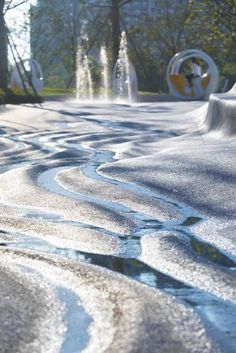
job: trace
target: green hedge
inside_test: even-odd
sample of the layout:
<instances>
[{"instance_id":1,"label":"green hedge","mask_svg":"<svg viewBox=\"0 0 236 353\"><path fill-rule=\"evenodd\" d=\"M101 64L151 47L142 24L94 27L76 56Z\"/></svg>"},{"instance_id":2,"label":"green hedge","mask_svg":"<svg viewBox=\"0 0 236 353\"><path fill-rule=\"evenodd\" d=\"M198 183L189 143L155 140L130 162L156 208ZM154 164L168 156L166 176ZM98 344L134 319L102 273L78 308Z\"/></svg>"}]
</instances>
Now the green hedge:
<instances>
[{"instance_id":1,"label":"green hedge","mask_svg":"<svg viewBox=\"0 0 236 353\"><path fill-rule=\"evenodd\" d=\"M70 88L66 89L58 88L44 87L44 88L41 93L41 94L43 97L52 96L67 96L65 95L71 96L75 96L75 89Z\"/></svg>"},{"instance_id":2,"label":"green hedge","mask_svg":"<svg viewBox=\"0 0 236 353\"><path fill-rule=\"evenodd\" d=\"M33 94L26 95L24 91L17 89L13 89L7 88L9 89L1 90L0 88L0 104L13 104L32 103L40 103L43 101L41 96L37 96Z\"/></svg>"}]
</instances>

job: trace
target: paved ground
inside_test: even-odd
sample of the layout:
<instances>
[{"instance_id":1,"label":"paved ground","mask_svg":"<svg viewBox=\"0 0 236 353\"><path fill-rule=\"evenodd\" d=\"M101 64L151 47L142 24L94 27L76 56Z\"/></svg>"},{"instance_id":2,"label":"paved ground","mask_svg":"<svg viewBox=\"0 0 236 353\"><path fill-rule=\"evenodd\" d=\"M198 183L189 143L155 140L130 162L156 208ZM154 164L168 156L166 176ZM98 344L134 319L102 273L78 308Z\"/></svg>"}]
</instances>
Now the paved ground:
<instances>
[{"instance_id":1,"label":"paved ground","mask_svg":"<svg viewBox=\"0 0 236 353\"><path fill-rule=\"evenodd\" d=\"M107 104L66 102L48 102L38 106L7 106L0 114L0 172L0 230L1 251L0 263L1 291L0 353L57 352L63 353L88 352L128 352L195 353L214 352L234 353L236 349L235 316L236 281L235 274L236 251L235 242L236 221L235 188L236 145L234 133L226 133L219 124L212 130L206 120L207 102L166 102L129 104Z\"/></svg>"}]
</instances>

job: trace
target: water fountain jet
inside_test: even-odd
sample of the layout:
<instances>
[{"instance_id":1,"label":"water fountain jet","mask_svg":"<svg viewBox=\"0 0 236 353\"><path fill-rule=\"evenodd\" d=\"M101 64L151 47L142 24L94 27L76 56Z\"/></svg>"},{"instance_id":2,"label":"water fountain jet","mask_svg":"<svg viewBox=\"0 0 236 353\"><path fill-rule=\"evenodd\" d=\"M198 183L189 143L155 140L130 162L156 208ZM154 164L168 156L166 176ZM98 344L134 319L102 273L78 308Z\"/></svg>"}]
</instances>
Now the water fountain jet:
<instances>
[{"instance_id":1,"label":"water fountain jet","mask_svg":"<svg viewBox=\"0 0 236 353\"><path fill-rule=\"evenodd\" d=\"M79 44L77 52L76 69L76 98L77 100L86 99L88 96L90 100L93 100L94 95L93 92L93 87L91 73L89 65L89 60L87 56L84 52L81 46Z\"/></svg>"},{"instance_id":2,"label":"water fountain jet","mask_svg":"<svg viewBox=\"0 0 236 353\"><path fill-rule=\"evenodd\" d=\"M101 47L100 56L100 60L102 68L101 77L102 75L102 81L101 94L101 98L105 99L106 102L108 100L109 90L109 65L107 53L105 46Z\"/></svg>"},{"instance_id":3,"label":"water fountain jet","mask_svg":"<svg viewBox=\"0 0 236 353\"><path fill-rule=\"evenodd\" d=\"M113 71L112 80L112 87L114 96L118 98L118 100L128 99L129 102L133 102L137 100L137 92L138 88L137 81L137 77L134 66L130 61L128 57L127 39L125 32L122 32L120 43L120 47L118 59Z\"/></svg>"}]
</instances>

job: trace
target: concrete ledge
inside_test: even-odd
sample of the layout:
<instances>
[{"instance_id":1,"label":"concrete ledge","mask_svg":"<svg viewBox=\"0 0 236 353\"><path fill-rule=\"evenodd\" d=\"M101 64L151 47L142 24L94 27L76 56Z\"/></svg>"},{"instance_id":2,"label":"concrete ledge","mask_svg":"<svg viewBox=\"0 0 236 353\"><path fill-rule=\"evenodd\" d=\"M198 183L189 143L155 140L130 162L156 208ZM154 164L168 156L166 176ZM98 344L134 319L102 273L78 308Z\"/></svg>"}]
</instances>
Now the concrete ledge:
<instances>
[{"instance_id":1,"label":"concrete ledge","mask_svg":"<svg viewBox=\"0 0 236 353\"><path fill-rule=\"evenodd\" d=\"M224 135L231 136L236 134L236 83L229 92L222 94L210 94L209 102L206 119L204 124L208 131L220 131Z\"/></svg>"}]
</instances>

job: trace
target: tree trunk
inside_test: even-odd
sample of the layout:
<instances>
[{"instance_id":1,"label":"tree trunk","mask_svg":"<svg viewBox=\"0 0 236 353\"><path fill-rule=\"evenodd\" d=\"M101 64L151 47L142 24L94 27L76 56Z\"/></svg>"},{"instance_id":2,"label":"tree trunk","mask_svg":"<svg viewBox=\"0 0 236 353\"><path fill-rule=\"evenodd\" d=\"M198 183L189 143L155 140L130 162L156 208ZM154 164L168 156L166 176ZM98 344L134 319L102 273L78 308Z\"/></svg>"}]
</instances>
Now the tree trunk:
<instances>
[{"instance_id":1,"label":"tree trunk","mask_svg":"<svg viewBox=\"0 0 236 353\"><path fill-rule=\"evenodd\" d=\"M8 82L8 60L7 53L8 55L7 44L7 35L6 30L3 13L3 12L0 6L0 88L4 89L7 88Z\"/></svg>"},{"instance_id":2,"label":"tree trunk","mask_svg":"<svg viewBox=\"0 0 236 353\"><path fill-rule=\"evenodd\" d=\"M118 58L119 53L120 33L120 23L119 4L119 0L112 0L111 15L112 36L112 54L113 68L116 63Z\"/></svg>"}]
</instances>

